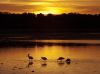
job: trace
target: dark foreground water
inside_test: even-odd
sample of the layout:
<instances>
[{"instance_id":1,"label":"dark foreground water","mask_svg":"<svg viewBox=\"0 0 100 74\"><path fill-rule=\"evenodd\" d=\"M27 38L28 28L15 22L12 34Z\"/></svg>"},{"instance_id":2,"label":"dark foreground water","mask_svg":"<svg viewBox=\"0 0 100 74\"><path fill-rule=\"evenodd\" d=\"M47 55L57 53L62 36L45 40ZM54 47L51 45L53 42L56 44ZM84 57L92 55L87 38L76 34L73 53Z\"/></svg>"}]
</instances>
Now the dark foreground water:
<instances>
[{"instance_id":1,"label":"dark foreground water","mask_svg":"<svg viewBox=\"0 0 100 74\"><path fill-rule=\"evenodd\" d=\"M59 46L51 45L53 46L44 45L44 46L22 47L4 47L0 48L0 74L34 74L32 73L37 74L100 74L100 46ZM70 59L71 57L72 62L69 64L68 64L65 62L61 63L57 62L57 58L61 56L65 58L65 59L69 57ZM29 62L27 55L29 53L32 57L33 55L34 59L33 62ZM41 60L40 60L42 56L44 56L48 58L49 59L45 62Z\"/></svg>"}]
</instances>

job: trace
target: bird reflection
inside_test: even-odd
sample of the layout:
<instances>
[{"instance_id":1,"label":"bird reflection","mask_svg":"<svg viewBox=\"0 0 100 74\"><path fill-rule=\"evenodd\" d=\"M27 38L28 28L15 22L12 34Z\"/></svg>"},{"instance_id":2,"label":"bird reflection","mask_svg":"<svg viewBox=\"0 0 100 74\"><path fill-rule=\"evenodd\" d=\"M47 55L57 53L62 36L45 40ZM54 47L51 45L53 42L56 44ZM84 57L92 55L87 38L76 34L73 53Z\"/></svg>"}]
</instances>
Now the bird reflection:
<instances>
[{"instance_id":1,"label":"bird reflection","mask_svg":"<svg viewBox=\"0 0 100 74\"><path fill-rule=\"evenodd\" d=\"M63 61L59 61L57 62L59 66L62 66L66 63Z\"/></svg>"},{"instance_id":2,"label":"bird reflection","mask_svg":"<svg viewBox=\"0 0 100 74\"><path fill-rule=\"evenodd\" d=\"M33 64L32 60L31 62L29 61L27 66L28 68L33 65Z\"/></svg>"},{"instance_id":3,"label":"bird reflection","mask_svg":"<svg viewBox=\"0 0 100 74\"><path fill-rule=\"evenodd\" d=\"M47 65L47 63L46 62L42 62L41 65L42 67L46 67Z\"/></svg>"}]
</instances>

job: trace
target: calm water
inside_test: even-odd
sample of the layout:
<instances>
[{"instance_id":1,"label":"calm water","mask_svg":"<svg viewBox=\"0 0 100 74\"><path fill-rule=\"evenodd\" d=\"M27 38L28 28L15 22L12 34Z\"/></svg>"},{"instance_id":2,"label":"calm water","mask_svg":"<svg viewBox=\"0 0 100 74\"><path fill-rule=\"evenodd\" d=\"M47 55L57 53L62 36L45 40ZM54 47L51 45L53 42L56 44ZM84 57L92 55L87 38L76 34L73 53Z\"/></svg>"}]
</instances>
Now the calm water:
<instances>
[{"instance_id":1,"label":"calm water","mask_svg":"<svg viewBox=\"0 0 100 74\"><path fill-rule=\"evenodd\" d=\"M10 47L0 48L0 74L34 74L32 73L37 74L85 74L83 73L90 74L100 74L100 70L99 72L100 66L100 46L49 46L45 45L47 46L36 46L24 48L20 47ZM69 65L64 62L65 63L61 64L57 63L56 59L61 56L66 58L68 57L72 59L72 63ZM30 55L34 57L33 64L31 63L29 63L27 55L29 52L30 54ZM44 62L39 59L43 56L44 56L48 58L48 61L44 63L46 63L46 65L43 65ZM34 71L34 72L31 71L35 70Z\"/></svg>"}]
</instances>

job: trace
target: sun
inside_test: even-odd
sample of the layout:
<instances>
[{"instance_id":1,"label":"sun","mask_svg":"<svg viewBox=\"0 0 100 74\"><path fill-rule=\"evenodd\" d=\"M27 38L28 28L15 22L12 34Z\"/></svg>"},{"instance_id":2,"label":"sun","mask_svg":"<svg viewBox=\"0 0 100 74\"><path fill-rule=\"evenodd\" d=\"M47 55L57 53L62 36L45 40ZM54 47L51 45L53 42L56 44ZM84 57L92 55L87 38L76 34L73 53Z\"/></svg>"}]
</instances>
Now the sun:
<instances>
[{"instance_id":1,"label":"sun","mask_svg":"<svg viewBox=\"0 0 100 74\"><path fill-rule=\"evenodd\" d=\"M41 13L45 15L50 14L60 14L62 11L62 9L57 7L46 7L44 8L36 11L33 13L37 14Z\"/></svg>"},{"instance_id":2,"label":"sun","mask_svg":"<svg viewBox=\"0 0 100 74\"><path fill-rule=\"evenodd\" d=\"M45 15L50 14L61 14L65 12L69 12L71 9L71 7L63 7L65 6L64 3L60 2L58 3L52 0L47 0L49 1L36 2L31 2L30 5L34 7L30 10L31 13L40 14L41 13ZM55 0L58 1L60 0Z\"/></svg>"}]
</instances>

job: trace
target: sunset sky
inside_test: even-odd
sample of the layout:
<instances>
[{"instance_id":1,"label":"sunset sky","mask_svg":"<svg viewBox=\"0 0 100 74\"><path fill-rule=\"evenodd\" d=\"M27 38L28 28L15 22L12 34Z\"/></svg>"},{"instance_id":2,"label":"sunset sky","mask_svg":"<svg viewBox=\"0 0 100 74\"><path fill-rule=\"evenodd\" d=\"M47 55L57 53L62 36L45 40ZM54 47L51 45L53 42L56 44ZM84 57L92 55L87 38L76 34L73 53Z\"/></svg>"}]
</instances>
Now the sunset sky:
<instances>
[{"instance_id":1,"label":"sunset sky","mask_svg":"<svg viewBox=\"0 0 100 74\"><path fill-rule=\"evenodd\" d=\"M28 12L37 14L40 13L47 14L49 13L56 14L68 13L73 12L81 13L92 14L96 14L100 13L100 0L0 0L0 12L4 12L19 13Z\"/></svg>"}]
</instances>

